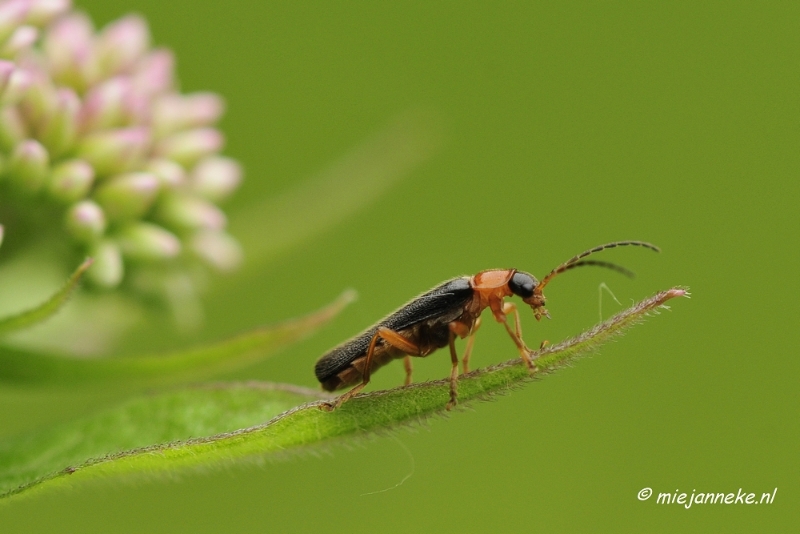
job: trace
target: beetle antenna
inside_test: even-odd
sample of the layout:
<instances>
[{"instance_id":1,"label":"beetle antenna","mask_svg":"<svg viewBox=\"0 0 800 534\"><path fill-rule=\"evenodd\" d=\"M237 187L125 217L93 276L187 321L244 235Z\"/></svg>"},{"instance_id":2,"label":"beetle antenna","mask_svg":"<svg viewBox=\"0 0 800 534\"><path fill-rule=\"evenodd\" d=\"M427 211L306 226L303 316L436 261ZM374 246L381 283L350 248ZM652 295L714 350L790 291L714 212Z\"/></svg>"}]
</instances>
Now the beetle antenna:
<instances>
[{"instance_id":1,"label":"beetle antenna","mask_svg":"<svg viewBox=\"0 0 800 534\"><path fill-rule=\"evenodd\" d=\"M661 252L658 247L649 243L640 241L619 241L601 245L585 251L575 256L552 270L539 284L534 290L536 294L541 294L544 287L556 276L566 271L577 267L590 265L603 267L611 269L626 275L633 278L634 273L625 268L615 264L606 262L589 260L582 260L587 256L607 249L625 246L638 246L650 249L656 252Z\"/></svg>"},{"instance_id":2,"label":"beetle antenna","mask_svg":"<svg viewBox=\"0 0 800 534\"><path fill-rule=\"evenodd\" d=\"M620 265L604 261L586 260L582 260L564 267L563 272L577 267L586 266L596 266L606 268L620 273L630 278L635 278L635 273L632 271Z\"/></svg>"}]
</instances>

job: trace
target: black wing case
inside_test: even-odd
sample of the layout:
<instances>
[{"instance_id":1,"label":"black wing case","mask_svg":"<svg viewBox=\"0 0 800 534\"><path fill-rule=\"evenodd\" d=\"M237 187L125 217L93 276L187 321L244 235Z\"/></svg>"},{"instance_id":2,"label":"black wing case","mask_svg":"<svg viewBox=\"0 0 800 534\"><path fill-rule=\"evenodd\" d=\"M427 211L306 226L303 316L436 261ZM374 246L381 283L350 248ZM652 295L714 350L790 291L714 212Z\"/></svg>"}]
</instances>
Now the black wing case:
<instances>
[{"instance_id":1,"label":"black wing case","mask_svg":"<svg viewBox=\"0 0 800 534\"><path fill-rule=\"evenodd\" d=\"M447 315L455 310L462 309L472 297L473 291L466 276L453 279L443 283L409 302L367 330L331 350L320 358L315 365L315 373L318 380L324 382L336 375L347 367L352 361L366 354L370 343L380 325L396 332L433 318Z\"/></svg>"}]
</instances>

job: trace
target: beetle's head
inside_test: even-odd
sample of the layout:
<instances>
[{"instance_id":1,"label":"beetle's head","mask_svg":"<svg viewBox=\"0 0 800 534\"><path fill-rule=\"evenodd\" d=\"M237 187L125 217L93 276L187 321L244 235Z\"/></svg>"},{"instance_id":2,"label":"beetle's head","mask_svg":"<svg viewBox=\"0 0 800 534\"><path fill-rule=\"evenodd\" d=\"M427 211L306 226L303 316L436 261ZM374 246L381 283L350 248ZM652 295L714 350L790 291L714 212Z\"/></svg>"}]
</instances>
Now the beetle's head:
<instances>
[{"instance_id":1,"label":"beetle's head","mask_svg":"<svg viewBox=\"0 0 800 534\"><path fill-rule=\"evenodd\" d=\"M520 296L526 304L530 305L534 313L535 319L540 320L544 316L549 318L549 314L545 308L545 299L541 292L537 290L539 286L538 280L532 274L522 271L516 271L508 283L509 289L516 295Z\"/></svg>"}]
</instances>

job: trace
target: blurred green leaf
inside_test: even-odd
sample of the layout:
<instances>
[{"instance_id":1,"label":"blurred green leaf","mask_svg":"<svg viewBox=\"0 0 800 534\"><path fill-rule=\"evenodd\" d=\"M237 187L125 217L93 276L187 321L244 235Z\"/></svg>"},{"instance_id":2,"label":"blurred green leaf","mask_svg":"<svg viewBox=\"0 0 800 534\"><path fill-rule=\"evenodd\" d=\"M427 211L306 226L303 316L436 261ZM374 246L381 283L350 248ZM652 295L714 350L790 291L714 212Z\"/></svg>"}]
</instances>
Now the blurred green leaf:
<instances>
[{"instance_id":1,"label":"blurred green leaf","mask_svg":"<svg viewBox=\"0 0 800 534\"><path fill-rule=\"evenodd\" d=\"M260 384L219 386L174 392L140 399L103 413L47 432L16 440L0 449L0 494L6 498L39 489L74 484L99 476L164 473L185 467L205 467L242 458L284 451L312 445L334 438L363 435L419 420L444 411L449 397L449 380L440 380L356 396L333 412L320 411L322 400L308 402L277 415L278 411L287 409L298 396L314 396L299 388L270 386ZM574 338L536 352L536 371L532 376L519 358L461 376L459 380L459 399L461 404L476 399L485 399L560 368L643 319L671 298L688 295L684 289L674 288L645 300ZM283 396L276 400L276 391Z\"/></svg>"},{"instance_id":2,"label":"blurred green leaf","mask_svg":"<svg viewBox=\"0 0 800 534\"><path fill-rule=\"evenodd\" d=\"M125 383L150 385L172 383L200 378L243 367L261 360L276 350L309 335L335 317L355 296L354 291L347 291L326 307L304 317L289 320L276 325L260 327L220 342L198 347L157 355L94 359L82 359L52 354L37 353L9 347L0 347L0 382L35 385L41 384L64 385L72 386L93 383L101 385Z\"/></svg>"},{"instance_id":3,"label":"blurred green leaf","mask_svg":"<svg viewBox=\"0 0 800 534\"><path fill-rule=\"evenodd\" d=\"M239 237L248 257L248 265L252 268L263 264L285 250L330 228L355 211L369 204L386 191L393 183L406 176L415 168L430 157L441 143L435 118L424 113L411 111L406 113L360 144L328 168L281 195L239 211L232 221L232 232Z\"/></svg>"},{"instance_id":4,"label":"blurred green leaf","mask_svg":"<svg viewBox=\"0 0 800 534\"><path fill-rule=\"evenodd\" d=\"M30 327L42 322L49 318L59 311L64 304L68 301L70 296L78 285L83 275L93 263L93 259L87 258L74 272L69 278L61 289L40 305L36 307L6 318L0 319L0 336Z\"/></svg>"}]
</instances>

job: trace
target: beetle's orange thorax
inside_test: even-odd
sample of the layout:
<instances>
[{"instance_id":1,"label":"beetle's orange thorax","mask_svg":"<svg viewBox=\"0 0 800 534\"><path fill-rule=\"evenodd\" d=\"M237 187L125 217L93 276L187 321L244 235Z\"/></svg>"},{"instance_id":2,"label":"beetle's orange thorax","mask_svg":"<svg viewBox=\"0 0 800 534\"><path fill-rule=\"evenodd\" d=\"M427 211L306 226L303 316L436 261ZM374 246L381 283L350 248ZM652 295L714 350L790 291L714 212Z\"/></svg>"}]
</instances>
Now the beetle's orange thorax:
<instances>
[{"instance_id":1,"label":"beetle's orange thorax","mask_svg":"<svg viewBox=\"0 0 800 534\"><path fill-rule=\"evenodd\" d=\"M489 307L499 321L498 315L503 316L502 312L503 298L513 295L508 286L509 281L515 272L515 269L495 269L480 272L471 278L470 283L475 291L476 295L474 306L480 310Z\"/></svg>"}]
</instances>

